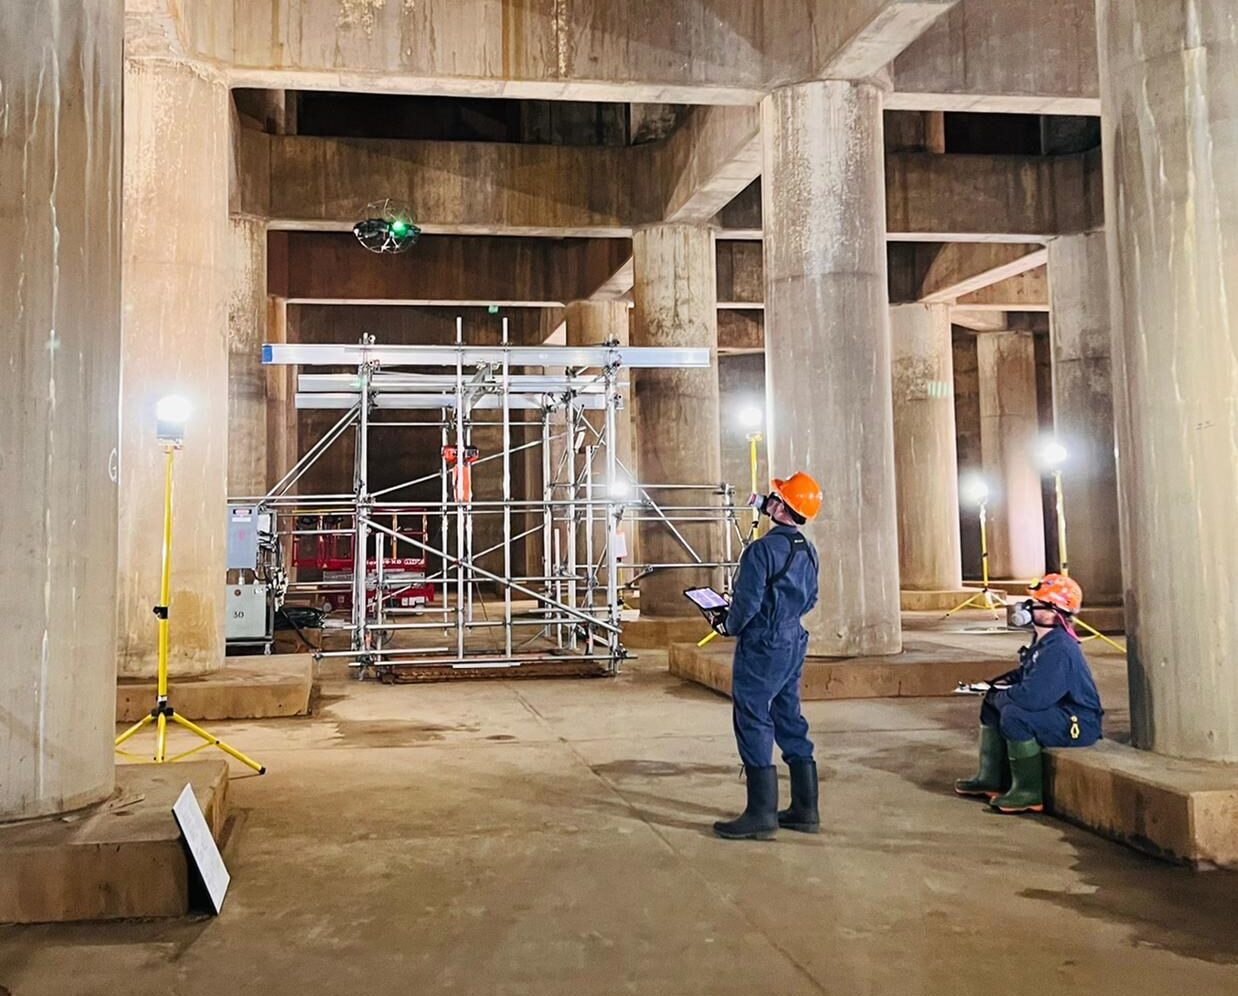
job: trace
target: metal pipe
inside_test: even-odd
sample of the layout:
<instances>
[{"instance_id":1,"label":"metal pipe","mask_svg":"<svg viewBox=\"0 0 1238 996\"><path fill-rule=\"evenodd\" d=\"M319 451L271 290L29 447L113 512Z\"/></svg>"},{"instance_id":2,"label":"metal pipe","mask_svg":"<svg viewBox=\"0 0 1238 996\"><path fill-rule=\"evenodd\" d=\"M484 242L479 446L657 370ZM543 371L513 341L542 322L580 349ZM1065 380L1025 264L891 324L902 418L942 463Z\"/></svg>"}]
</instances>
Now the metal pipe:
<instances>
[{"instance_id":1,"label":"metal pipe","mask_svg":"<svg viewBox=\"0 0 1238 996\"><path fill-rule=\"evenodd\" d=\"M510 401L510 354L505 351L503 355L502 372L502 495L504 503L503 526L504 576L510 579L512 574L511 548L512 542L511 498ZM512 611L511 588L504 587L505 654L512 654L512 636L511 631ZM509 321L505 315L502 321L502 342L504 346L508 345Z\"/></svg>"},{"instance_id":2,"label":"metal pipe","mask_svg":"<svg viewBox=\"0 0 1238 996\"><path fill-rule=\"evenodd\" d=\"M343 432L356 416L360 407L360 402L346 412L284 476L271 490L263 500L265 501L280 497L303 476L308 469Z\"/></svg>"}]
</instances>

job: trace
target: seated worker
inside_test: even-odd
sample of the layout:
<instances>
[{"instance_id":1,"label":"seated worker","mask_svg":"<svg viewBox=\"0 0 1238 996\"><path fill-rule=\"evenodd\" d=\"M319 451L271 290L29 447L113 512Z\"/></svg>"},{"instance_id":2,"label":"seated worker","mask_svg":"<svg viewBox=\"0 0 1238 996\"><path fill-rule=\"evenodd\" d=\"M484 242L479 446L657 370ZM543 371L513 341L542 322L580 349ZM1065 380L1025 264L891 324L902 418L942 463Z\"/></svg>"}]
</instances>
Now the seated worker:
<instances>
[{"instance_id":1,"label":"seated worker","mask_svg":"<svg viewBox=\"0 0 1238 996\"><path fill-rule=\"evenodd\" d=\"M801 714L799 684L809 636L799 620L816 605L818 593L818 557L815 549L797 528L820 511L823 493L815 480L800 471L787 480L773 480L773 492L765 498L760 509L775 523L769 533L747 546L740 560L730 605L714 626L721 634L738 637L733 662L733 725L747 783L747 807L738 819L714 823L715 834L726 839L769 839L779 827L813 834L819 831L817 772L807 722ZM778 779L771 755L776 740L791 771L791 806L778 812Z\"/></svg>"},{"instance_id":2,"label":"seated worker","mask_svg":"<svg viewBox=\"0 0 1238 996\"><path fill-rule=\"evenodd\" d=\"M1019 650L1020 668L992 681L1010 688L988 690L980 711L979 770L975 777L955 782L955 792L962 796L989 796L991 808L1003 813L1043 812L1042 747L1090 746L1102 737L1101 723L1103 712L1094 680L1073 629L1072 620L1082 606L1082 589L1072 578L1052 573L1026 591L1032 598L1015 609L1015 624L1034 628L1033 644ZM1010 787L1002 792L1008 758Z\"/></svg>"}]
</instances>

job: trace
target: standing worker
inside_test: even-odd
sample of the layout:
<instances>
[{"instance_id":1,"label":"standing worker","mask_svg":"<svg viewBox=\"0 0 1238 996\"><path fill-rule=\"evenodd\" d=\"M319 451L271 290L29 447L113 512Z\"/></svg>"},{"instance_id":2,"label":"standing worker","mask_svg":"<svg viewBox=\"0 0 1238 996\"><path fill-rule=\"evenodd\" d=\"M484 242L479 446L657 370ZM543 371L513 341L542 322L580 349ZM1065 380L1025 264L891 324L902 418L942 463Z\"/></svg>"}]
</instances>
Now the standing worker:
<instances>
[{"instance_id":1,"label":"standing worker","mask_svg":"<svg viewBox=\"0 0 1238 996\"><path fill-rule=\"evenodd\" d=\"M799 620L816 605L818 593L818 557L815 549L797 528L818 514L823 501L821 487L808 475L800 471L787 480L773 479L773 491L759 507L775 524L765 536L750 544L742 554L730 606L716 627L721 634L738 637L733 664L732 692L734 729L747 783L747 808L737 819L713 824L716 835L728 839L770 839L779 827L813 834L819 831L817 772L807 722L801 714L799 685L809 636ZM791 806L778 812L778 778L771 759L775 740L791 772Z\"/></svg>"},{"instance_id":2,"label":"standing worker","mask_svg":"<svg viewBox=\"0 0 1238 996\"><path fill-rule=\"evenodd\" d=\"M1071 623L1082 606L1082 588L1071 577L1052 573L1026 591L1031 599L1016 607L1014 624L1035 629L1032 645L1019 649L1020 667L991 683L995 686L986 693L980 712L979 769L975 777L955 782L955 792L962 796L988 796L992 808L1005 814L1043 811L1043 747L1088 747L1102 737L1102 707L1095 683ZM1009 790L1002 791L1008 764Z\"/></svg>"}]
</instances>

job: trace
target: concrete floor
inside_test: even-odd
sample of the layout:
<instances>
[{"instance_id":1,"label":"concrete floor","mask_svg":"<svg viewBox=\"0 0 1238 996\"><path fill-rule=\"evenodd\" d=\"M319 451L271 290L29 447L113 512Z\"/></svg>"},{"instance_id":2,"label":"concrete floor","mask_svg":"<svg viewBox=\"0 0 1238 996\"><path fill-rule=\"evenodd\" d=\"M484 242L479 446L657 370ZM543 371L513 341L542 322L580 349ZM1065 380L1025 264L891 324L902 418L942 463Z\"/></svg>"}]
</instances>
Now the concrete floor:
<instances>
[{"instance_id":1,"label":"concrete floor","mask_svg":"<svg viewBox=\"0 0 1238 996\"><path fill-rule=\"evenodd\" d=\"M807 705L822 767L825 831L819 838L788 834L771 843L727 843L711 837L709 823L736 810L742 798L726 700L666 675L663 653L645 653L620 678L401 686L328 679L313 718L214 724L219 732L270 766L264 778L237 775L230 790L238 818L225 846L234 886L218 920L0 929L0 994L43 994L400 993L574 996L584 993L795 994L1190 993L1195 996L1238 993L1238 875L1196 873L1164 865L1050 818L1002 818L952 796L948 783L972 766L975 700L820 702ZM1125 728L1121 660L1098 654L1094 660L1115 732ZM998 640L1013 651L1014 637L967 634L942 640Z\"/></svg>"}]
</instances>

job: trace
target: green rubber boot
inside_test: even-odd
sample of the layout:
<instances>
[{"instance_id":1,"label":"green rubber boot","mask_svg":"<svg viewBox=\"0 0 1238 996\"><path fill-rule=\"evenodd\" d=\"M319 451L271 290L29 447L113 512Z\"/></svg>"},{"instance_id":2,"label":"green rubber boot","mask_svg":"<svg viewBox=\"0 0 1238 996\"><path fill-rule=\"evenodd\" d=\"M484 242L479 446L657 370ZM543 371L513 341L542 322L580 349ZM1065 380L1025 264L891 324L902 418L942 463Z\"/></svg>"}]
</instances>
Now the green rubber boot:
<instances>
[{"instance_id":1,"label":"green rubber boot","mask_svg":"<svg viewBox=\"0 0 1238 996\"><path fill-rule=\"evenodd\" d=\"M1035 739L1024 741L1006 741L1012 782L1011 789L1004 794L990 800L989 806L1002 813L1009 814L1031 812L1043 812L1043 760L1041 747Z\"/></svg>"},{"instance_id":2,"label":"green rubber boot","mask_svg":"<svg viewBox=\"0 0 1238 996\"><path fill-rule=\"evenodd\" d=\"M956 794L967 797L993 797L1002 793L1002 778L1006 763L1006 743L997 728L981 725L979 732L979 765L977 774L973 778L957 780L954 786Z\"/></svg>"}]
</instances>

